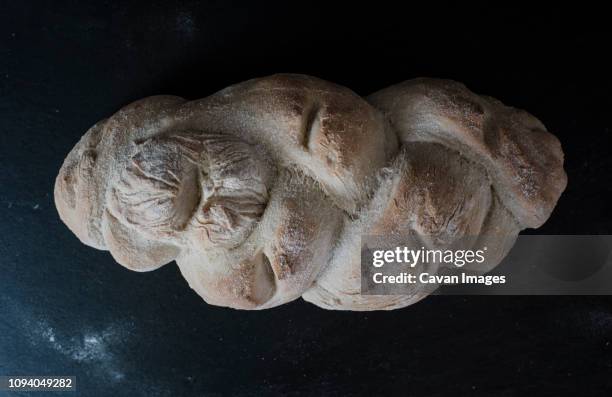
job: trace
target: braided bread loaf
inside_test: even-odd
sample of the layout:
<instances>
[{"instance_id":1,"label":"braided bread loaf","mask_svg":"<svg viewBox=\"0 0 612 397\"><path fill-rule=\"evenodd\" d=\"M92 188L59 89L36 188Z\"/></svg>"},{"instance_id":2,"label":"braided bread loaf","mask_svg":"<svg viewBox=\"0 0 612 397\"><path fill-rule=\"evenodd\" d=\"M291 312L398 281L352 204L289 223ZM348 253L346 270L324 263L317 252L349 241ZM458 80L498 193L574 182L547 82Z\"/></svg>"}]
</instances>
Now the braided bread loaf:
<instances>
[{"instance_id":1,"label":"braided bread loaf","mask_svg":"<svg viewBox=\"0 0 612 397\"><path fill-rule=\"evenodd\" d=\"M538 227L548 218L566 184L561 146L535 117L488 97L477 96L460 84L446 80L418 79L395 85L363 99L344 87L303 75L275 75L234 85L206 98L190 102L175 96L152 96L133 103L92 127L68 155L55 182L55 203L61 218L83 243L110 252L117 262L134 271L149 271L175 260L191 287L208 303L242 309L270 308L301 297L323 308L357 310L392 309L407 306L432 292L421 290L406 295L374 296L360 295L360 236L364 234L391 235L409 232L434 245L470 235L491 243L499 235L515 237L521 229ZM508 245L498 246L495 264L507 253Z\"/></svg>"}]
</instances>

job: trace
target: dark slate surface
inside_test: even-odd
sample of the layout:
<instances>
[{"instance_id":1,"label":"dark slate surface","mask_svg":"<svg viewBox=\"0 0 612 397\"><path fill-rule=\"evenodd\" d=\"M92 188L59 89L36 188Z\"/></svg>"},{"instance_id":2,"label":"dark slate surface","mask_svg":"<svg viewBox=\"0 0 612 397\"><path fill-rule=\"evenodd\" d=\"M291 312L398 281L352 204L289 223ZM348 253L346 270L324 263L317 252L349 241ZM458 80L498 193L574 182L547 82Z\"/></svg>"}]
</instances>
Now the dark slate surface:
<instances>
[{"instance_id":1,"label":"dark slate surface","mask_svg":"<svg viewBox=\"0 0 612 397\"><path fill-rule=\"evenodd\" d=\"M377 3L341 8L305 2L294 9L283 3L263 5L219 1L199 4L172 0L126 5L104 2L85 4L81 1L3 2L0 6L0 351L0 374L39 374L76 375L79 396L324 395L365 395L390 394L428 396L609 395L612 360L612 300L607 297L432 297L412 307L388 313L352 313L324 311L301 300L266 312L242 312L207 306L187 286L174 264L148 274L131 273L113 262L109 254L83 246L59 220L52 202L53 181L64 157L88 127L129 102L147 95L166 93L199 98L235 82L276 72L308 73L345 85L362 94L417 76L447 77L462 81L476 92L490 95L534 113L562 140L570 183L550 221L538 232L552 234L611 234L611 122L610 35L598 21L570 10L561 14L551 9L536 17L520 7L422 10L412 7L390 10Z\"/></svg>"}]
</instances>

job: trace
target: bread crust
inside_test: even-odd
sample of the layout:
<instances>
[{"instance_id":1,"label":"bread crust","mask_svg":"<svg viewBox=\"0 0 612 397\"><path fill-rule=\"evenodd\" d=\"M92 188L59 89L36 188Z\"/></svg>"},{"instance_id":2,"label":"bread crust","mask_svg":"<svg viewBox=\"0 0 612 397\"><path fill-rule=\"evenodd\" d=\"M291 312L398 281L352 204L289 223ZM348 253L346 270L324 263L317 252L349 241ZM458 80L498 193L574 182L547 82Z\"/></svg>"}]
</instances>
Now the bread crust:
<instances>
[{"instance_id":1,"label":"bread crust","mask_svg":"<svg viewBox=\"0 0 612 397\"><path fill-rule=\"evenodd\" d=\"M310 76L281 74L235 84L206 98L190 102L175 96L148 97L133 103L93 126L69 153L55 181L55 201L60 217L84 244L110 251L117 262L135 271L149 271L175 260L190 286L208 303L242 309L267 309L301 297L326 309L359 310L388 310L408 306L433 292L430 288L417 288L410 294L395 296L369 296L360 294L360 236L367 234L386 236L416 235L428 247L442 246L472 235L475 243L491 245L493 261L472 270L487 271L504 258L521 229L541 226L551 213L567 183L560 143L535 117L488 97L478 96L459 83L445 80L417 79L398 84L363 98L346 88Z\"/></svg>"}]
</instances>

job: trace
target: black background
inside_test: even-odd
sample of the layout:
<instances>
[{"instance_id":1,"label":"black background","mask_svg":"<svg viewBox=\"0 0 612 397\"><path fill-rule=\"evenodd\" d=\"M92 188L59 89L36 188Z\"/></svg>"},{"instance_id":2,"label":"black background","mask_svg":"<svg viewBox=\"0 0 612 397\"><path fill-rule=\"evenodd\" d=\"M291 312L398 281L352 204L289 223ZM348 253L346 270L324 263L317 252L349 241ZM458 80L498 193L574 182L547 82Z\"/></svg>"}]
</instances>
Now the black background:
<instances>
[{"instance_id":1,"label":"black background","mask_svg":"<svg viewBox=\"0 0 612 397\"><path fill-rule=\"evenodd\" d=\"M65 156L89 126L132 101L152 94L176 94L195 100L233 83L278 72L308 73L347 86L362 95L407 79L422 76L451 78L466 83L469 88L531 112L562 140L570 183L550 220L537 234L611 234L612 189L610 63L611 36L599 18L570 9L535 12L532 7L471 8L436 5L427 10L409 6L391 9L376 1L367 4L263 3L149 1L132 4L16 1L0 4L0 375L76 375L80 396L321 395L361 395L396 394L418 396L610 395L612 372L612 300L608 297L433 297L401 311L368 313L325 311L300 300L265 312L246 312L208 306L188 288L174 264L144 275L130 272L115 263L109 254L83 246L59 220L52 201L53 180Z\"/></svg>"}]
</instances>

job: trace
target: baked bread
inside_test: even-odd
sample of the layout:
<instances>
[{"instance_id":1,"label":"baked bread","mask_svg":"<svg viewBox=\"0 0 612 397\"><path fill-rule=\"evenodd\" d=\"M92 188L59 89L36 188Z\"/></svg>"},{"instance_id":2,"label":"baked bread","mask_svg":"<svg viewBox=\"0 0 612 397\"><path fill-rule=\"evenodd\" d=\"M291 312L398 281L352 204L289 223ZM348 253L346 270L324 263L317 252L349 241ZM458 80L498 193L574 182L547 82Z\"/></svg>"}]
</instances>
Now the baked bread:
<instances>
[{"instance_id":1,"label":"baked bread","mask_svg":"<svg viewBox=\"0 0 612 397\"><path fill-rule=\"evenodd\" d=\"M360 237L365 234L396 236L411 232L430 248L445 245L465 236L475 236L474 244L486 243L494 247L493 262L472 270L486 271L502 259L521 229L539 227L549 216L567 183L559 141L534 117L491 98L476 95L457 82L417 78L362 98L346 88L308 76L281 74L240 83L201 100L189 101L173 96L154 96L132 103L91 128L68 155L55 182L55 203L61 218L83 243L110 252L117 262L134 271L150 271L175 260L190 286L208 303L242 309L264 309L302 298L327 309L365 310L394 309L412 304L432 291L423 289L404 295L362 295L360 276Z\"/></svg>"}]
</instances>

